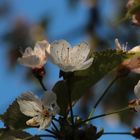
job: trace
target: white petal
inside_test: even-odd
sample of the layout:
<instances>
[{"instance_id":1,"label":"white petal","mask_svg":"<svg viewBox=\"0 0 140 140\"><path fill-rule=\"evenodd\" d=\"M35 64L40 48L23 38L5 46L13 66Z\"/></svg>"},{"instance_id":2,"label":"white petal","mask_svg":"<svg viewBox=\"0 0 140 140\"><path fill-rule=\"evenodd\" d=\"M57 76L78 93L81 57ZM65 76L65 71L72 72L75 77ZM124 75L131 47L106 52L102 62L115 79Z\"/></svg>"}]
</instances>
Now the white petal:
<instances>
[{"instance_id":1,"label":"white petal","mask_svg":"<svg viewBox=\"0 0 140 140\"><path fill-rule=\"evenodd\" d=\"M51 112L51 114L55 115L59 113L60 109L57 103L57 98L55 93L51 91L50 92L46 92L42 99L43 105L48 108Z\"/></svg>"},{"instance_id":2,"label":"white petal","mask_svg":"<svg viewBox=\"0 0 140 140\"><path fill-rule=\"evenodd\" d=\"M49 105L52 101L56 101L57 99L56 94L55 93L51 91L47 91L46 93L45 91L44 97L43 95L42 101L44 105Z\"/></svg>"},{"instance_id":3,"label":"white petal","mask_svg":"<svg viewBox=\"0 0 140 140\"><path fill-rule=\"evenodd\" d=\"M41 100L33 93L31 92L26 92L22 94L18 99L27 101L31 101L35 102L41 106L42 104Z\"/></svg>"},{"instance_id":4,"label":"white petal","mask_svg":"<svg viewBox=\"0 0 140 140\"><path fill-rule=\"evenodd\" d=\"M33 49L31 47L27 47L25 50L24 55L23 53L23 58L25 56L29 56L33 53Z\"/></svg>"},{"instance_id":5,"label":"white petal","mask_svg":"<svg viewBox=\"0 0 140 140\"><path fill-rule=\"evenodd\" d=\"M94 58L91 58L89 59L82 64L77 66L75 69L76 70L84 70L88 68L92 65Z\"/></svg>"},{"instance_id":6,"label":"white petal","mask_svg":"<svg viewBox=\"0 0 140 140\"><path fill-rule=\"evenodd\" d=\"M137 84L134 88L134 92L137 98L140 98L140 79Z\"/></svg>"},{"instance_id":7,"label":"white petal","mask_svg":"<svg viewBox=\"0 0 140 140\"><path fill-rule=\"evenodd\" d=\"M48 47L49 46L51 45L45 40L42 41L38 41L35 46L36 47L38 47L42 49L42 50L46 50Z\"/></svg>"},{"instance_id":8,"label":"white petal","mask_svg":"<svg viewBox=\"0 0 140 140\"><path fill-rule=\"evenodd\" d=\"M90 46L85 42L83 42L78 45L74 47L70 50L70 60L72 65L78 65L79 63L83 63L87 58L89 54L90 50Z\"/></svg>"},{"instance_id":9,"label":"white petal","mask_svg":"<svg viewBox=\"0 0 140 140\"><path fill-rule=\"evenodd\" d=\"M53 63L57 64L61 63L62 65L64 61L67 61L69 49L70 48L70 44L66 41L65 40L61 40L59 41L55 41L51 44L50 51L51 61L52 59Z\"/></svg>"},{"instance_id":10,"label":"white petal","mask_svg":"<svg viewBox=\"0 0 140 140\"><path fill-rule=\"evenodd\" d=\"M115 42L115 46L116 50L122 50L122 46L121 46L119 41L116 37Z\"/></svg>"},{"instance_id":11,"label":"white petal","mask_svg":"<svg viewBox=\"0 0 140 140\"><path fill-rule=\"evenodd\" d=\"M38 113L42 111L42 105L41 101L31 94L29 93L25 94L21 94L23 95L17 99L17 101L19 105L21 111L24 115L33 117L34 116L38 115Z\"/></svg>"},{"instance_id":12,"label":"white petal","mask_svg":"<svg viewBox=\"0 0 140 140\"><path fill-rule=\"evenodd\" d=\"M49 127L50 123L51 125L51 119L52 121L51 117L47 118L42 118L40 121L40 125L39 129L42 130L47 129L45 128Z\"/></svg>"},{"instance_id":13,"label":"white petal","mask_svg":"<svg viewBox=\"0 0 140 140\"><path fill-rule=\"evenodd\" d=\"M26 57L18 58L18 62L23 65L29 67L34 68L40 66L39 63L40 65L40 60L37 56L34 55Z\"/></svg>"},{"instance_id":14,"label":"white petal","mask_svg":"<svg viewBox=\"0 0 140 140\"><path fill-rule=\"evenodd\" d=\"M50 112L51 110L51 114L56 115L58 112L59 114L60 109L57 103L57 99L56 94L51 91L52 92L46 92L42 100L44 106L48 108L49 110Z\"/></svg>"},{"instance_id":15,"label":"white petal","mask_svg":"<svg viewBox=\"0 0 140 140\"><path fill-rule=\"evenodd\" d=\"M129 53L136 53L140 52L140 45L138 46L136 46L132 48L132 49L127 52Z\"/></svg>"},{"instance_id":16,"label":"white petal","mask_svg":"<svg viewBox=\"0 0 140 140\"><path fill-rule=\"evenodd\" d=\"M46 47L50 46L48 45L50 44L46 41L40 41L36 43L34 49L30 48L31 47L26 48L26 49L22 57L18 59L19 63L25 66L33 68L39 68L43 66L46 62L47 58Z\"/></svg>"},{"instance_id":17,"label":"white petal","mask_svg":"<svg viewBox=\"0 0 140 140\"><path fill-rule=\"evenodd\" d=\"M37 106L39 105L34 102L22 100L19 100L17 101L20 107L20 110L24 115L33 117L34 116L38 115L38 112L41 111L41 107Z\"/></svg>"},{"instance_id":18,"label":"white petal","mask_svg":"<svg viewBox=\"0 0 140 140\"><path fill-rule=\"evenodd\" d=\"M29 126L39 126L40 124L40 117L38 116L37 116L33 117L33 118L28 120L27 122L26 120L26 124Z\"/></svg>"}]
</instances>

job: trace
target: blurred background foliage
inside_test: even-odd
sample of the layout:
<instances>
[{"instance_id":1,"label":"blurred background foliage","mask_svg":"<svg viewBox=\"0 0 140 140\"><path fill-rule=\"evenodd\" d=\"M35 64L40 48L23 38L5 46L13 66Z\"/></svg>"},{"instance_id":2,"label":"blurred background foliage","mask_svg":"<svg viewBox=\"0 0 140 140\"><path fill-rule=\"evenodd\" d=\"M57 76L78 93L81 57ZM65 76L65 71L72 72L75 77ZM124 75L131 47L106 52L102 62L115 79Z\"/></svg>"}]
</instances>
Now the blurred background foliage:
<instances>
[{"instance_id":1,"label":"blurred background foliage","mask_svg":"<svg viewBox=\"0 0 140 140\"><path fill-rule=\"evenodd\" d=\"M2 114L5 110L5 109L14 99L18 95L27 90L34 90L39 96L42 92L41 87L33 77L29 69L17 64L17 59L25 49L26 47L34 45L36 41L45 39L49 41L49 42L60 39L64 39L70 42L74 45L84 40L88 42L92 47L93 51L99 51L115 47L114 43L114 39L117 38L124 44L128 41L128 49L140 44L139 36L140 38L139 26L132 25L131 17L124 21L120 22L126 14L128 9L127 6L127 0L63 0L58 1L44 0L27 0L23 1L13 0L12 1L6 0L0 0L0 49L1 68L0 72L1 78L0 77L1 94L0 96L3 101L0 106ZM133 73L129 73L129 75L118 80L112 87L107 95L102 102L97 113L106 112L126 106L129 100L134 98L133 89L140 78L140 75ZM83 98L80 101L75 108L75 113L80 113L83 118L88 116L90 110L97 99L108 85L113 79L115 73L111 72L85 93ZM140 124L138 120L140 116L136 113L125 113L118 115L114 115L111 117L106 117L100 120L96 123L102 127L106 126L105 130L111 129L112 127L117 126L115 131L121 130L121 126L129 130L131 126L139 126ZM58 69L50 64L47 64L46 69L47 72L45 82L49 89L58 81ZM7 86L14 82L19 87L10 89L11 86ZM5 100L9 95L10 99L5 101ZM120 125L115 124L117 121ZM5 69L6 73L3 72ZM21 80L19 81L19 76ZM101 122L105 121L105 123Z\"/></svg>"}]
</instances>

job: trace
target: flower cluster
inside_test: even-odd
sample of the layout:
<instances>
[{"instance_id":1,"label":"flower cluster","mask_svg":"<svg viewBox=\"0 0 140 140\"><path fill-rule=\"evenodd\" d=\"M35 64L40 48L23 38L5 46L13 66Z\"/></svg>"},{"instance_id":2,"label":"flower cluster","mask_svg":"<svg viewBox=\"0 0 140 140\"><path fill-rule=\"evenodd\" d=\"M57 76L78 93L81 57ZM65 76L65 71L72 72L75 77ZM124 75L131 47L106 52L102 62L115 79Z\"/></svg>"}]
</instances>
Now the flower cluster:
<instances>
[{"instance_id":1,"label":"flower cluster","mask_svg":"<svg viewBox=\"0 0 140 140\"><path fill-rule=\"evenodd\" d=\"M19 63L25 66L32 68L32 71L35 76L36 77L40 80L41 80L45 73L44 69L44 65L46 64L48 57L54 64L58 65L61 70L65 72L72 72L74 71L88 69L86 68L90 67L93 61L93 58L89 58L90 49L89 45L85 42L83 42L76 46L72 48L70 44L66 41L65 40L55 41L53 43L49 44L47 41L43 40L44 41L38 41L35 45L34 50L30 47L26 48L26 49L21 58L18 59ZM28 92L23 94L17 100L18 103L20 107L20 109L23 114L32 118L26 122L27 125L32 126L39 126L39 129L44 129L48 127L52 119L52 116L56 115L59 111L59 107L56 102L56 94L51 92L52 93L45 93L44 98L43 96L42 100L38 99L34 94ZM43 86L45 91L47 89Z\"/></svg>"},{"instance_id":2,"label":"flower cluster","mask_svg":"<svg viewBox=\"0 0 140 140\"><path fill-rule=\"evenodd\" d=\"M93 58L89 58L90 49L89 45L85 42L83 42L76 46L72 48L70 44L66 41L65 40L55 41L54 42L50 44L47 41L43 40L45 41L41 41L37 42L33 50L31 47L26 48L26 49L22 57L17 60L24 66L31 67L32 69L39 68L40 68L44 66L46 62L48 57L49 57L52 62L57 65L58 65L61 70L67 72L72 72L74 71L88 69L86 68L90 67L93 61Z\"/></svg>"}]
</instances>

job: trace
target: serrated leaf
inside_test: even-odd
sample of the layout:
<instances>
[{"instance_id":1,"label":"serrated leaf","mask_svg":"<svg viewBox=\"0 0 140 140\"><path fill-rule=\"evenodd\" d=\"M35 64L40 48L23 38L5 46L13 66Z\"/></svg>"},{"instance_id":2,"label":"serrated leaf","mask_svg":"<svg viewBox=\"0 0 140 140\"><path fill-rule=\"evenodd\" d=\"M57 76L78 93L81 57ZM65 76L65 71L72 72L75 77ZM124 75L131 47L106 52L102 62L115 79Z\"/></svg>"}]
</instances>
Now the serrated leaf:
<instances>
[{"instance_id":1,"label":"serrated leaf","mask_svg":"<svg viewBox=\"0 0 140 140\"><path fill-rule=\"evenodd\" d=\"M6 128L15 129L24 129L29 127L26 125L26 121L30 118L26 116L21 113L19 106L16 100L9 106L9 107L5 113L3 114L2 119Z\"/></svg>"},{"instance_id":2,"label":"serrated leaf","mask_svg":"<svg viewBox=\"0 0 140 140\"><path fill-rule=\"evenodd\" d=\"M109 72L119 65L122 61L128 57L129 56L125 53L116 52L115 50L105 50L107 51L97 52L94 54L95 56L93 63L91 67L85 70L75 72L73 77L71 79L71 92L72 100L73 102L79 100L82 95L84 95L89 88L95 84ZM60 105L61 110L60 114L62 115L66 115L66 111L68 107L68 95L67 91L68 91L66 82L63 80L58 82L57 82L53 89L53 90L57 95L57 100L59 107Z\"/></svg>"},{"instance_id":3,"label":"serrated leaf","mask_svg":"<svg viewBox=\"0 0 140 140\"><path fill-rule=\"evenodd\" d=\"M26 132L20 130L16 130L4 129L0 129L0 140L25 140L23 139L28 138L30 137L32 138L28 139L30 140L42 140L40 138L36 137L32 137L31 136L32 136L32 135Z\"/></svg>"}]
</instances>

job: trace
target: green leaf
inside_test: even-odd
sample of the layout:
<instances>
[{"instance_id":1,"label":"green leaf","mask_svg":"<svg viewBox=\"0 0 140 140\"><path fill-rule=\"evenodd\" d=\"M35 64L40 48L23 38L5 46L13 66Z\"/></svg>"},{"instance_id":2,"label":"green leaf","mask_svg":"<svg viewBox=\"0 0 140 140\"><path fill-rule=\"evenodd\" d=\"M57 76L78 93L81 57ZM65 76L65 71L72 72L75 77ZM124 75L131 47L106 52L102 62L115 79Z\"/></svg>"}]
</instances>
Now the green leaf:
<instances>
[{"instance_id":1,"label":"green leaf","mask_svg":"<svg viewBox=\"0 0 140 140\"><path fill-rule=\"evenodd\" d=\"M60 114L65 116L67 111L68 103L67 92L68 94L67 90L67 86L65 82L66 81L58 81L54 87L53 86L53 91L56 93L57 97L57 102L60 108Z\"/></svg>"},{"instance_id":2,"label":"green leaf","mask_svg":"<svg viewBox=\"0 0 140 140\"><path fill-rule=\"evenodd\" d=\"M26 126L26 121L30 118L26 116L21 113L19 106L16 100L9 106L9 107L2 117L2 119L6 127L6 128L15 129L21 129L28 128L27 124Z\"/></svg>"},{"instance_id":3,"label":"green leaf","mask_svg":"<svg viewBox=\"0 0 140 140\"><path fill-rule=\"evenodd\" d=\"M119 65L122 61L126 59L129 56L125 53L120 52L116 52L116 50L105 50L107 51L98 52L94 53L94 59L93 63L91 67L85 70L79 71L74 72L74 76L72 77L71 78L71 91L72 101L74 102L80 99L86 92L89 88L95 84L109 72ZM59 107L60 105L61 110L60 114L62 115L66 115L66 111L68 108L68 91L66 81L62 80L62 81L57 82L53 88L53 90L56 94L57 96L57 100Z\"/></svg>"},{"instance_id":4,"label":"green leaf","mask_svg":"<svg viewBox=\"0 0 140 140\"><path fill-rule=\"evenodd\" d=\"M0 129L0 140L25 140L23 139L28 138L32 136L32 135L29 134L29 133L19 130L14 130L4 129ZM37 137L33 137L28 140L41 140L41 139Z\"/></svg>"}]
</instances>

